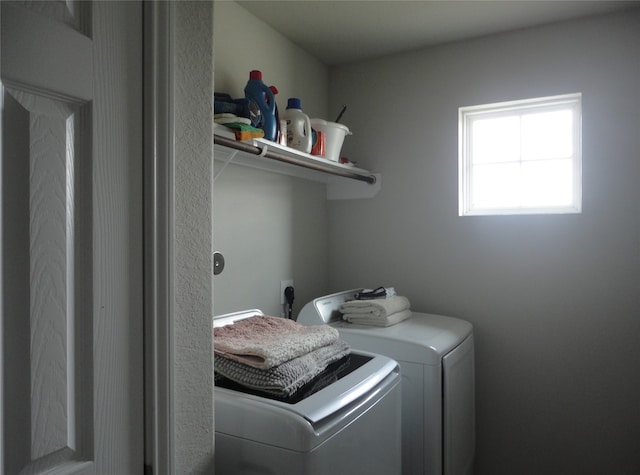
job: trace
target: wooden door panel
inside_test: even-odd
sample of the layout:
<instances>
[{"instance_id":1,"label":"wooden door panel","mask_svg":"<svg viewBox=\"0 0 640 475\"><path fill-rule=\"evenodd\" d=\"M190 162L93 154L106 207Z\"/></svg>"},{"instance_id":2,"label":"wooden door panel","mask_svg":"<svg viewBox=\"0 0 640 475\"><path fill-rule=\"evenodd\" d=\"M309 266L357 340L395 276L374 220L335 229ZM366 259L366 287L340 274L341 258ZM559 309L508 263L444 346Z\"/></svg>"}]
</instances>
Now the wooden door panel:
<instances>
[{"instance_id":1,"label":"wooden door panel","mask_svg":"<svg viewBox=\"0 0 640 475\"><path fill-rule=\"evenodd\" d=\"M24 8L68 26L90 37L91 6L90 2L75 0L21 0L13 2Z\"/></svg>"},{"instance_id":2,"label":"wooden door panel","mask_svg":"<svg viewBox=\"0 0 640 475\"><path fill-rule=\"evenodd\" d=\"M2 59L3 79L5 83L11 82L35 89L90 101L93 97L93 40L85 34L36 11L31 7L30 2L16 4L7 1L2 10ZM83 13L77 12L82 17L91 14L82 10L91 8L91 2L80 2L77 7Z\"/></svg>"},{"instance_id":3,"label":"wooden door panel","mask_svg":"<svg viewBox=\"0 0 640 475\"><path fill-rule=\"evenodd\" d=\"M91 376L92 345L82 341L82 335L91 335L90 325L92 276L91 255L90 205L91 201L91 157L86 138L91 136L89 104L83 106L11 88L3 88L3 122L5 129L3 140L3 198L12 202L3 215L4 276L16 276L4 296L4 306L11 311L5 315L4 337L7 353L16 357L16 365L9 365L5 389L5 404L13 409L5 414L5 431L21 436L9 438L10 447L5 454L7 468L40 470L67 461L88 459L86 440L91 438L92 394Z\"/></svg>"}]
</instances>

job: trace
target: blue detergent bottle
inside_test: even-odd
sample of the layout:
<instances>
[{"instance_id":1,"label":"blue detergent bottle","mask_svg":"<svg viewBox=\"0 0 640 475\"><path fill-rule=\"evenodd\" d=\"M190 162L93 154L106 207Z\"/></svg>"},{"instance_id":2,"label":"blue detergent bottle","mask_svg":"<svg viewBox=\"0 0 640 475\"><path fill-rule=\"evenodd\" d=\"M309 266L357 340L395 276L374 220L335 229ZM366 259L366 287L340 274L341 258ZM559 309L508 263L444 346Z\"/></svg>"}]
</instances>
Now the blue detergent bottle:
<instances>
[{"instance_id":1,"label":"blue detergent bottle","mask_svg":"<svg viewBox=\"0 0 640 475\"><path fill-rule=\"evenodd\" d=\"M251 117L252 125L264 131L264 138L273 141L277 140L278 125L276 115L276 104L274 95L272 90L262 82L262 72L258 70L252 70L250 73L250 78L245 87L245 96L247 100Z\"/></svg>"}]
</instances>

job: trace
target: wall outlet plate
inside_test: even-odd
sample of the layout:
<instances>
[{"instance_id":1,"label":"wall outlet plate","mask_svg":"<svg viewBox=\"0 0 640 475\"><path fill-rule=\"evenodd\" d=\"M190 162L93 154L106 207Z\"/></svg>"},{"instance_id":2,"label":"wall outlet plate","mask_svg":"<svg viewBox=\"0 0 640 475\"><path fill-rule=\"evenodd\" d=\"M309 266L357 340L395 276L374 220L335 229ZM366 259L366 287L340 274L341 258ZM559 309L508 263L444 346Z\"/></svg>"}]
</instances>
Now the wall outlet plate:
<instances>
[{"instance_id":1,"label":"wall outlet plate","mask_svg":"<svg viewBox=\"0 0 640 475\"><path fill-rule=\"evenodd\" d=\"M283 305L286 303L284 292L286 288L290 286L294 287L294 282L291 278L290 280L285 280L281 281L280 296L280 304Z\"/></svg>"}]
</instances>

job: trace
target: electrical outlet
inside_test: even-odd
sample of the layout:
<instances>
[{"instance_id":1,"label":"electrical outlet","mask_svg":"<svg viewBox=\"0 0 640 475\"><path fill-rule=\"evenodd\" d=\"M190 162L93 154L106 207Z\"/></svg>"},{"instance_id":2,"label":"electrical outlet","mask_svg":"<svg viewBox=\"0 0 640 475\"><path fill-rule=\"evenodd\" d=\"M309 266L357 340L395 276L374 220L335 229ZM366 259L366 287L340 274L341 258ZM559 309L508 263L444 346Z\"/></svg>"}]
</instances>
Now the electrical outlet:
<instances>
[{"instance_id":1,"label":"electrical outlet","mask_svg":"<svg viewBox=\"0 0 640 475\"><path fill-rule=\"evenodd\" d=\"M286 288L290 286L294 287L294 281L292 280L283 280L282 282L281 280L280 299L280 304L283 305L286 303L284 292Z\"/></svg>"}]
</instances>

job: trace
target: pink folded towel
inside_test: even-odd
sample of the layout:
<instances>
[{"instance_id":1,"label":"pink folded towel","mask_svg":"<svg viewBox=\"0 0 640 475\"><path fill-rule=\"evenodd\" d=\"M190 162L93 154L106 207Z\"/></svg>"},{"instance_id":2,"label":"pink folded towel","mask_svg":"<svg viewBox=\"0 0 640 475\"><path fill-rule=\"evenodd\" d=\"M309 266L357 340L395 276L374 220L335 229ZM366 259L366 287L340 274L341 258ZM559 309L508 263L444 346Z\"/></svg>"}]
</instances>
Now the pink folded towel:
<instances>
[{"instance_id":1,"label":"pink folded towel","mask_svg":"<svg viewBox=\"0 0 640 475\"><path fill-rule=\"evenodd\" d=\"M288 319L269 316L256 316L238 321L233 324L214 328L214 353L246 364L258 368L267 369L285 362L337 341L339 336L338 331L328 325L304 326Z\"/></svg>"}]
</instances>

